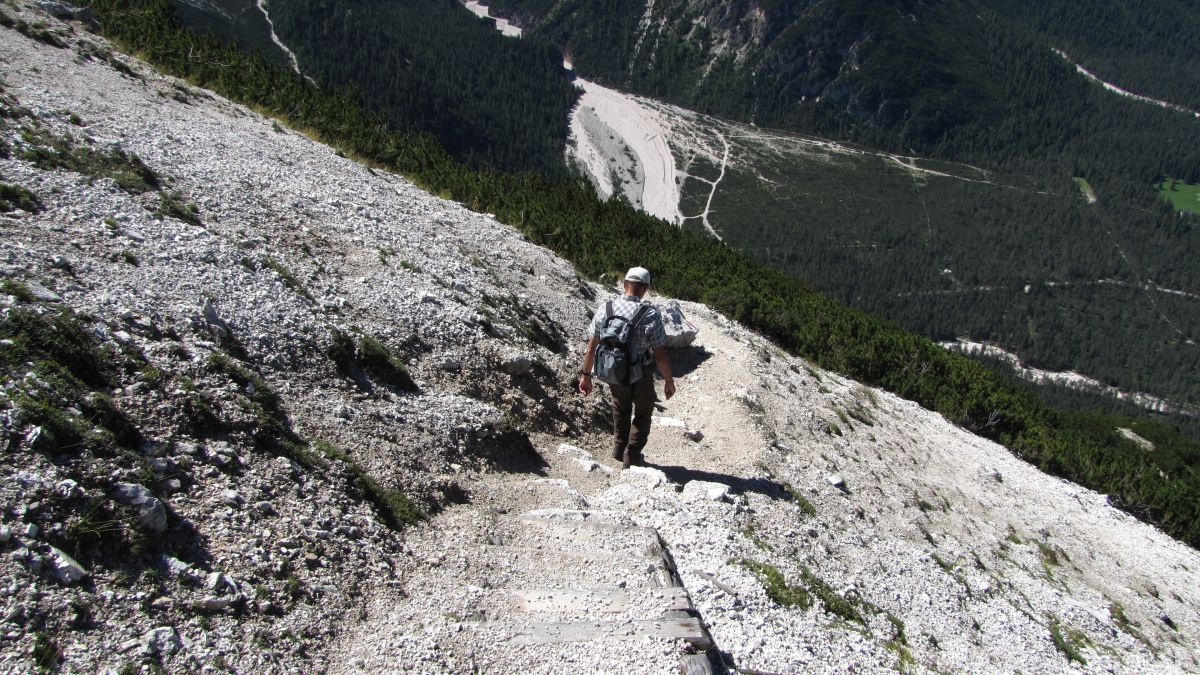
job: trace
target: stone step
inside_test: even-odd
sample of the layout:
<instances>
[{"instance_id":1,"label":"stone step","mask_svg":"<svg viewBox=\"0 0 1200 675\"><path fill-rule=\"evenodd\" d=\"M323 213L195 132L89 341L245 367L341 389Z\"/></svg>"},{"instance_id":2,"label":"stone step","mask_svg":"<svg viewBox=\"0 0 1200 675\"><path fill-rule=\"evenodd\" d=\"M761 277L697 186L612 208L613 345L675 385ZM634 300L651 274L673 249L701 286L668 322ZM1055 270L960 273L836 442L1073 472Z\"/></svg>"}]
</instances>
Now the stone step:
<instances>
[{"instance_id":1,"label":"stone step","mask_svg":"<svg viewBox=\"0 0 1200 675\"><path fill-rule=\"evenodd\" d=\"M689 611L694 608L685 589L677 587L632 590L620 589L522 589L501 591L516 599L516 610L527 613L576 613L581 612L624 613L636 608L650 611L650 616L657 616L670 611Z\"/></svg>"},{"instance_id":2,"label":"stone step","mask_svg":"<svg viewBox=\"0 0 1200 675\"><path fill-rule=\"evenodd\" d=\"M712 646L711 639L700 621L694 618L680 619L658 619L644 620L541 622L520 623L501 628L508 634L507 643L518 645L527 645L566 642L595 641L602 642L640 640L648 637L687 642L694 650L705 651Z\"/></svg>"}]
</instances>

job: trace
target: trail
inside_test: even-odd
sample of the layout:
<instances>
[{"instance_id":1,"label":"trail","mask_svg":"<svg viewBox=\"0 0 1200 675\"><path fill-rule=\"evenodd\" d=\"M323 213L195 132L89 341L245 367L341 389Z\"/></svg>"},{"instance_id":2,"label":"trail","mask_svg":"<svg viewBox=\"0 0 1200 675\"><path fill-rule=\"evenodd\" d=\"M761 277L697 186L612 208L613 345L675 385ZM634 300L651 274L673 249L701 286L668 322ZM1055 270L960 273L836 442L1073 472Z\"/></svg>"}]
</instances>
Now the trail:
<instances>
[{"instance_id":1,"label":"trail","mask_svg":"<svg viewBox=\"0 0 1200 675\"><path fill-rule=\"evenodd\" d=\"M710 190L703 213L696 216L690 218L700 218L707 231L719 241L724 240L710 223L709 218L712 203L719 185L725 176L730 150L730 145L726 138L717 130L716 134L723 144L724 148L723 155L720 164L720 174L715 180L709 180L695 176L688 177L710 184Z\"/></svg>"},{"instance_id":2,"label":"trail","mask_svg":"<svg viewBox=\"0 0 1200 675\"><path fill-rule=\"evenodd\" d=\"M459 667L487 672L521 662L531 672L714 672L696 649L740 672L877 672L906 668L895 650L901 626L917 672L1060 672L1069 666L1050 641L1050 625L1065 621L1088 634L1087 659L1102 664L1107 649L1120 648L1122 670L1179 669L1191 648L1172 642L1157 615L1194 600L1196 553L1112 508L1102 496L1046 475L1002 448L968 433L914 404L813 368L703 306L682 303L701 333L692 348L671 352L678 394L658 403L644 466L624 470L607 455L607 423L578 438L538 435L532 440L548 463L541 475L494 473L478 476L471 502L451 509L409 535L410 546L426 556L406 565L396 588L370 594L363 621L331 655L335 673L374 670L448 654ZM766 596L770 584L758 570L770 568L792 587L827 588L837 597L863 601L861 622L837 617L826 596L805 610ZM1117 601L1162 651L1143 650L1110 618L1108 607ZM1162 585L1169 574L1180 578L1164 594L1142 592L1146 584ZM1047 567L1047 549L1071 563ZM1172 609L1172 621L1192 621L1190 612ZM683 432L702 432L697 442Z\"/></svg>"}]
</instances>

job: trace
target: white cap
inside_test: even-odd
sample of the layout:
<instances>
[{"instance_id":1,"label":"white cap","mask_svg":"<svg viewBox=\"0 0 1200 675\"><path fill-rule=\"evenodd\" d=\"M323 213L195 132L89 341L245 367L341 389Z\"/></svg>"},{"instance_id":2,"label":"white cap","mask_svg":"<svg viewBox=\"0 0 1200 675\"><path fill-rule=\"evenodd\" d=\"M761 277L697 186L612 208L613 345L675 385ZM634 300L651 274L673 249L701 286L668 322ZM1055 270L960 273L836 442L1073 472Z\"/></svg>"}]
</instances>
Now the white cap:
<instances>
[{"instance_id":1,"label":"white cap","mask_svg":"<svg viewBox=\"0 0 1200 675\"><path fill-rule=\"evenodd\" d=\"M640 267L633 267L626 273L625 281L642 284L650 284L651 273L646 268Z\"/></svg>"}]
</instances>

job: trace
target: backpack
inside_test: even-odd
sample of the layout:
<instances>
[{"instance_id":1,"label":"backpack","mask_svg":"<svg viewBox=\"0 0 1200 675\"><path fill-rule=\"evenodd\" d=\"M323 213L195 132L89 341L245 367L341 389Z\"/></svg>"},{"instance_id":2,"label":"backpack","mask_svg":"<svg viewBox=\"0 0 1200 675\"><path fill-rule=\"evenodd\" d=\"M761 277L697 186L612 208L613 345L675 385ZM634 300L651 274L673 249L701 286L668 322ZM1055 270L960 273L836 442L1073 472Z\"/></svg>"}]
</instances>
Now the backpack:
<instances>
[{"instance_id":1,"label":"backpack","mask_svg":"<svg viewBox=\"0 0 1200 675\"><path fill-rule=\"evenodd\" d=\"M632 354L637 337L634 330L649 309L649 304L642 304L631 320L614 313L611 299L606 303L606 320L596 348L593 369L593 374L597 379L610 384L629 385L640 380L644 370L644 361L643 354Z\"/></svg>"}]
</instances>

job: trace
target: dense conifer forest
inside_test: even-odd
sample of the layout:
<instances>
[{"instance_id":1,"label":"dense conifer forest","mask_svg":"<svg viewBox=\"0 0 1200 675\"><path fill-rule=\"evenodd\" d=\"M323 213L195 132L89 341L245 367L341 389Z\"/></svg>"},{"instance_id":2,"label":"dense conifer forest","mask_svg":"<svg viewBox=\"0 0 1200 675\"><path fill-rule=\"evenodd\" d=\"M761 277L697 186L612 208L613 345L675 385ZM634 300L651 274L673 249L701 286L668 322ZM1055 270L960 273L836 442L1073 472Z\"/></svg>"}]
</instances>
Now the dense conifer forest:
<instances>
[{"instance_id":1,"label":"dense conifer forest","mask_svg":"<svg viewBox=\"0 0 1200 675\"><path fill-rule=\"evenodd\" d=\"M304 74L333 85L354 87L368 106L385 114L387 123L401 129L433 134L453 157L476 167L486 165L510 171L535 170L551 176L564 173L563 155L568 131L569 112L579 95L562 66L562 52L540 39L518 40L497 39L494 27L480 20L456 2L448 0L290 0L269 5L275 31L296 55ZM181 16L200 28L229 33L219 22L187 5L179 4ZM253 43L244 29L228 35L243 44ZM275 51L263 46L260 50L271 59Z\"/></svg>"},{"instance_id":2,"label":"dense conifer forest","mask_svg":"<svg viewBox=\"0 0 1200 675\"><path fill-rule=\"evenodd\" d=\"M705 303L762 332L782 346L829 368L912 399L970 430L1007 445L1020 456L1050 472L1110 494L1111 502L1194 546L1200 546L1200 445L1162 427L1102 413L1074 414L1047 407L1025 389L1003 379L978 362L946 352L930 341L894 324L845 307L810 290L803 282L720 244L649 217L616 200L601 203L585 181L473 168L451 158L432 136L397 132L350 91L317 87L290 70L223 43L190 32L176 21L170 0L91 0L104 32L127 49L192 82L253 105L364 160L404 174L434 192L491 213L521 229L532 240L569 258L581 273L592 277L626 268L634 261L661 272L658 285L665 293ZM1115 432L1118 427L1132 428L1158 446L1149 454Z\"/></svg>"}]
</instances>

